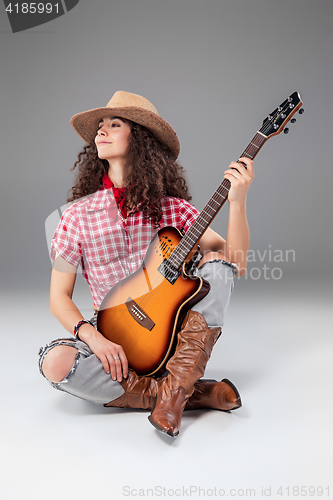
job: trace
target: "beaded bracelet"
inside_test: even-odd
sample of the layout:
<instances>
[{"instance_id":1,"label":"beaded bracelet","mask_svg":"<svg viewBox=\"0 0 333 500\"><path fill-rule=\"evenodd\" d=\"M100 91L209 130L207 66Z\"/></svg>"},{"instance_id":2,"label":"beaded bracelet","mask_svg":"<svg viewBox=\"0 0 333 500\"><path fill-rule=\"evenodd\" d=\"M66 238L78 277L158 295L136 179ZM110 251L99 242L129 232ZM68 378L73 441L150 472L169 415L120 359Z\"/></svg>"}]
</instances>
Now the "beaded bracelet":
<instances>
[{"instance_id":1,"label":"beaded bracelet","mask_svg":"<svg viewBox=\"0 0 333 500\"><path fill-rule=\"evenodd\" d=\"M81 320L75 325L74 330L74 336L79 340L81 340L78 334L78 331L80 327L84 324L91 324L89 325L94 326L92 322L89 320Z\"/></svg>"}]
</instances>

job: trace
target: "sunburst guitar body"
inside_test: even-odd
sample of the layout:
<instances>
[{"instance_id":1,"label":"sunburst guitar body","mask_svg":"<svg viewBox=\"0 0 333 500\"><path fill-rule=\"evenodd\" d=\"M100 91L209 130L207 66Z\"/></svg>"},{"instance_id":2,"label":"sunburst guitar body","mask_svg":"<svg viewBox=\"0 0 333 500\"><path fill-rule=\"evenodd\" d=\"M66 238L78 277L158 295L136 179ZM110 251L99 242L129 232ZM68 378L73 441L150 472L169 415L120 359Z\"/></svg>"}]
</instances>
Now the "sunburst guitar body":
<instances>
[{"instance_id":1,"label":"sunburst guitar body","mask_svg":"<svg viewBox=\"0 0 333 500\"><path fill-rule=\"evenodd\" d=\"M149 246L142 265L136 272L121 281L112 288L105 297L98 312L97 323L98 330L109 340L122 346L129 362L129 366L140 375L153 375L164 371L165 363L172 353L175 345L177 331L187 311L207 294L209 290L209 283L201 278L188 275L185 270L186 261L182 266L178 276L169 276L170 271L164 268L164 264L170 256L182 238L181 232L172 227L167 227L160 230L154 237ZM187 261L191 259L195 249L189 255Z\"/></svg>"}]
</instances>

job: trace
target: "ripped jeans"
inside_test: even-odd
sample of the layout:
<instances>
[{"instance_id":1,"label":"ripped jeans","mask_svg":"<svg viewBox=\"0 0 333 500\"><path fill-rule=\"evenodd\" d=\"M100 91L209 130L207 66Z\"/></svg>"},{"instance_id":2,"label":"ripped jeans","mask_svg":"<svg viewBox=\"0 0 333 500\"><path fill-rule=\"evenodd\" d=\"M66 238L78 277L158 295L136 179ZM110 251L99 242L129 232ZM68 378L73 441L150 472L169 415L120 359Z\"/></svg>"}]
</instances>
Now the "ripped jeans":
<instances>
[{"instance_id":1,"label":"ripped jeans","mask_svg":"<svg viewBox=\"0 0 333 500\"><path fill-rule=\"evenodd\" d=\"M40 373L45 377L42 370L42 364L45 358L52 348L62 345L70 346L76 349L77 353L72 368L63 380L58 383L50 382L51 386L58 390L63 391L80 398L98 404L106 404L120 397L124 392L122 385L117 381L112 380L111 375L106 373L100 360L92 352L87 344L73 337L57 339L39 350L39 365ZM236 272L236 266L223 260L213 260L205 263L193 273L210 282L210 290L206 296L191 309L203 315L209 327L223 326L226 311L234 285L234 276ZM96 317L91 320L96 323Z\"/></svg>"}]
</instances>

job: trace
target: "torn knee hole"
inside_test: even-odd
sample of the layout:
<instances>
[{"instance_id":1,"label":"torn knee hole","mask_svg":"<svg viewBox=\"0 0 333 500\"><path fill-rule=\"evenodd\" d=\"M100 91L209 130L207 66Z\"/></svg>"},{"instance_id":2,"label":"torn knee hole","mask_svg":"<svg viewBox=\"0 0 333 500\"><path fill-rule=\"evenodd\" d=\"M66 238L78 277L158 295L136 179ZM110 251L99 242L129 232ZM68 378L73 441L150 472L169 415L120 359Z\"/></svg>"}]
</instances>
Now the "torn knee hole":
<instances>
[{"instance_id":1,"label":"torn knee hole","mask_svg":"<svg viewBox=\"0 0 333 500\"><path fill-rule=\"evenodd\" d=\"M55 345L46 355L41 365L41 369L44 375L50 382L57 383L63 382L69 374L75 363L78 354L78 350L75 346L63 345Z\"/></svg>"}]
</instances>

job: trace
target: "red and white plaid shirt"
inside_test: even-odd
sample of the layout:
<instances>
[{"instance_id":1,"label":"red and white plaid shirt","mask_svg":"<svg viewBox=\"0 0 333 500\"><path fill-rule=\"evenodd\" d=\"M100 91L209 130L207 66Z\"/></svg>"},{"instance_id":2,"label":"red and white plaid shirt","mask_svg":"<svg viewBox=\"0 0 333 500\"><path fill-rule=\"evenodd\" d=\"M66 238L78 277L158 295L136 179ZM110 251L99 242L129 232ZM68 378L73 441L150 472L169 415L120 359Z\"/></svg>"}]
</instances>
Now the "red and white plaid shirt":
<instances>
[{"instance_id":1,"label":"red and white plaid shirt","mask_svg":"<svg viewBox=\"0 0 333 500\"><path fill-rule=\"evenodd\" d=\"M132 211L125 220L118 209L113 195L112 190L102 189L90 195L72 203L62 216L51 242L51 259L55 260L56 252L69 263L76 267L81 265L83 275L90 287L95 306L99 307L104 297L111 288L122 279L136 271L142 263L151 240L157 231L151 222L144 219L141 211ZM183 232L187 231L199 214L198 210L185 200L171 197L164 197L162 201L162 216L159 227L172 226Z\"/></svg>"}]
</instances>

